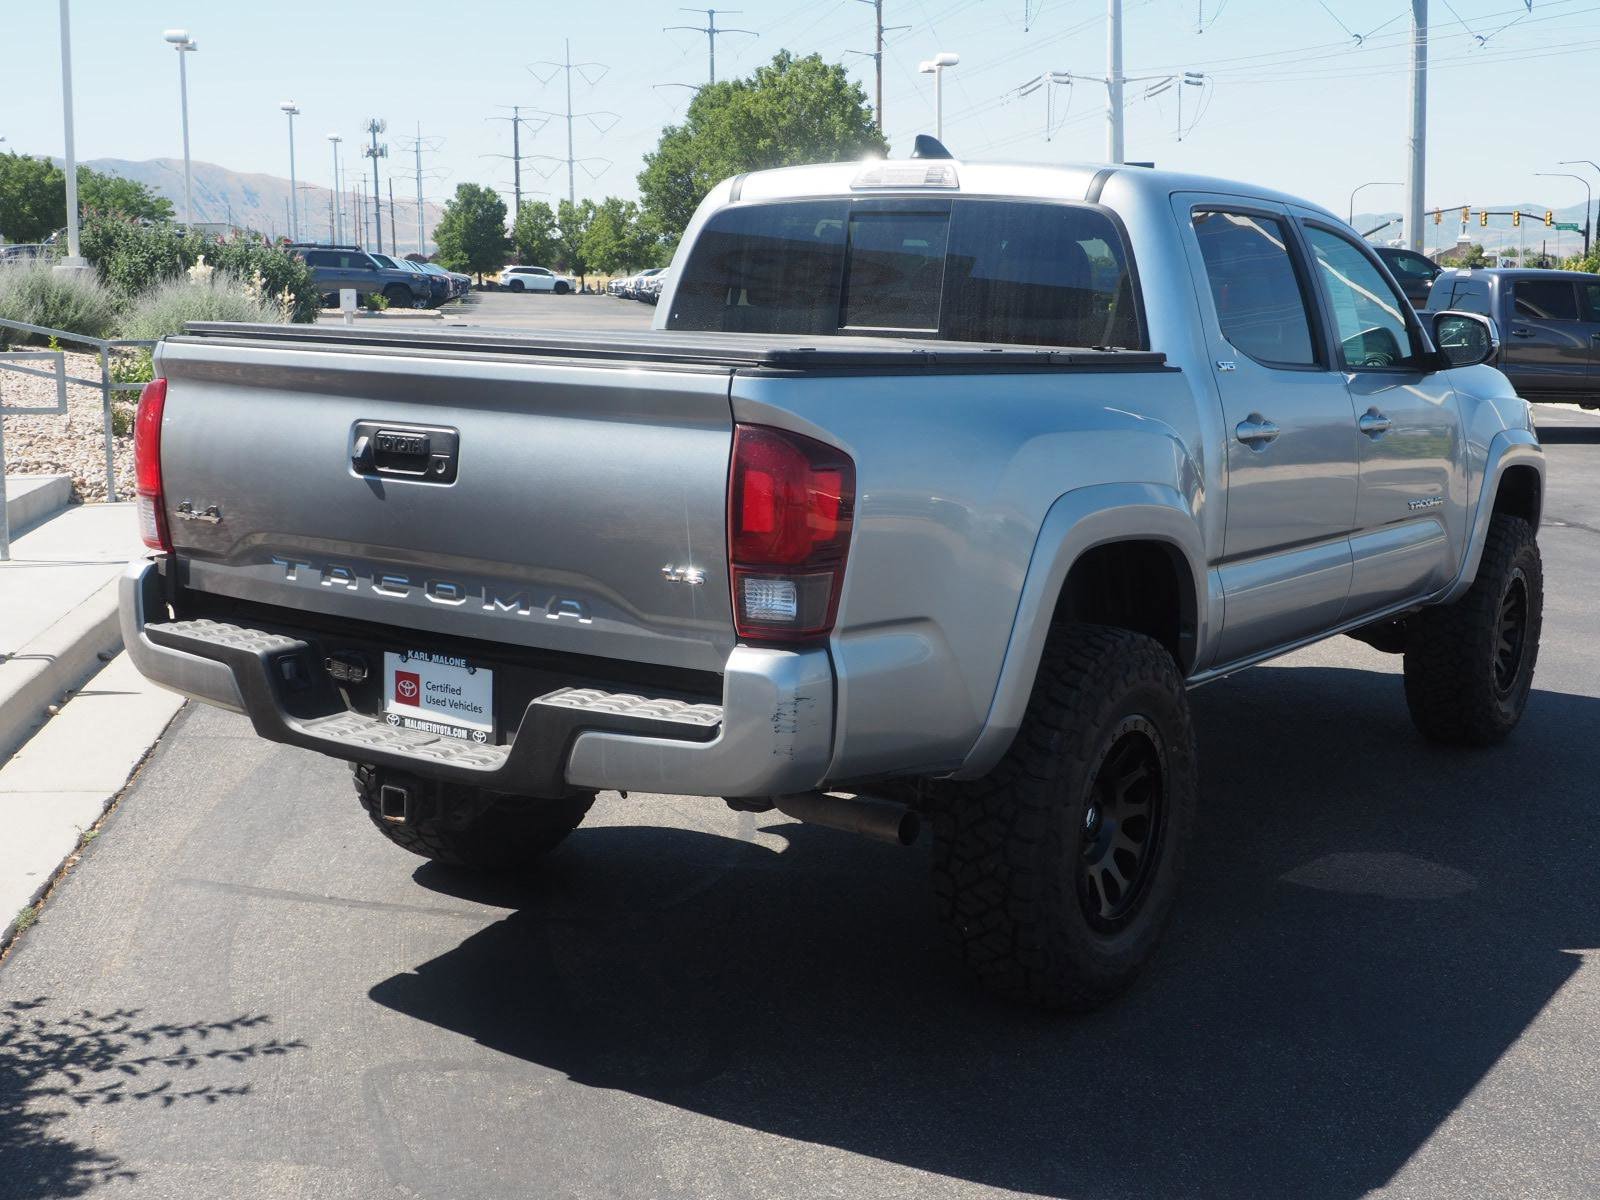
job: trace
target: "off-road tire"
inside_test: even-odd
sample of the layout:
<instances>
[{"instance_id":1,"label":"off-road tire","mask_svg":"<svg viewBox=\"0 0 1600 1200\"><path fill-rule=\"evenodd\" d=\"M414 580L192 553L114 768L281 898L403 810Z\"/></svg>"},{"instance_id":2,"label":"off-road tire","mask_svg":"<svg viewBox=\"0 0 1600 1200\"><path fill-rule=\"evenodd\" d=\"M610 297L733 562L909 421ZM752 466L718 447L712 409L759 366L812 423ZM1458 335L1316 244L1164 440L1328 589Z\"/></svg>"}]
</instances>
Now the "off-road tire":
<instances>
[{"instance_id":1,"label":"off-road tire","mask_svg":"<svg viewBox=\"0 0 1600 1200\"><path fill-rule=\"evenodd\" d=\"M1005 997L1053 1009L1087 1010L1104 1003L1129 986L1153 952L1174 898L1194 818L1197 790L1194 739L1183 678L1171 655L1154 639L1127 630L1075 624L1055 631L1048 642L1021 727L1006 755L987 777L969 784L940 787L931 805L934 828L933 880L937 909L966 967L989 989ZM1137 741L1159 766L1158 794L1150 804L1145 863L1124 916L1108 922L1089 912L1096 900L1084 873L1109 821L1092 836L1091 798L1097 810L1107 797L1096 780ZM1136 816L1119 825L1124 832L1136 828Z\"/></svg>"},{"instance_id":2,"label":"off-road tire","mask_svg":"<svg viewBox=\"0 0 1600 1200\"><path fill-rule=\"evenodd\" d=\"M1427 739L1449 745L1488 746L1505 739L1520 720L1531 688L1542 624L1543 575L1541 558L1533 526L1525 519L1499 512L1492 517L1480 564L1471 588L1454 603L1426 609L1409 620L1404 663L1405 695L1412 719Z\"/></svg>"},{"instance_id":3,"label":"off-road tire","mask_svg":"<svg viewBox=\"0 0 1600 1200\"><path fill-rule=\"evenodd\" d=\"M374 825L394 844L412 853L446 865L487 873L509 872L525 867L552 850L582 822L594 799L592 794L561 800L539 800L507 796L469 820L453 820L448 816L415 824L393 822L382 816L379 793L384 781L384 769L370 764L352 764L356 794ZM463 785L441 784L448 812L451 789L457 789L461 809L470 809L471 789Z\"/></svg>"},{"instance_id":4,"label":"off-road tire","mask_svg":"<svg viewBox=\"0 0 1600 1200\"><path fill-rule=\"evenodd\" d=\"M388 301L389 307L399 309L408 309L413 307L414 300L412 292L407 288L400 285L390 285L384 288L383 294Z\"/></svg>"}]
</instances>

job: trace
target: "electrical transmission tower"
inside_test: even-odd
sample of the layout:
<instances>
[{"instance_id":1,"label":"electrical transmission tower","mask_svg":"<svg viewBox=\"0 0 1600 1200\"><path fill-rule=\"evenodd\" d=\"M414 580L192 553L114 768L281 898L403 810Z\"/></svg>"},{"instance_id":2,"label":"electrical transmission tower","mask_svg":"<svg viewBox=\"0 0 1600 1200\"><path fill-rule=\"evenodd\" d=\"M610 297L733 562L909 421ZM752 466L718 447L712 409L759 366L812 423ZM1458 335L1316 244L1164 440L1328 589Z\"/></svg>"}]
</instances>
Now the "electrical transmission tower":
<instances>
[{"instance_id":1,"label":"electrical transmission tower","mask_svg":"<svg viewBox=\"0 0 1600 1200\"><path fill-rule=\"evenodd\" d=\"M521 209L523 191L521 177L521 164L524 157L539 157L537 156L524 156L520 149L520 130L523 125L533 123L521 115L522 106L515 105L509 106L501 105L496 107L511 108L512 117L490 117L485 120L504 121L511 123L513 142L513 151L510 156L497 154L482 156L504 159L509 158L513 164L513 180L514 198L513 221ZM551 118L550 114L538 113L539 120L532 132L536 134L546 126Z\"/></svg>"},{"instance_id":2,"label":"electrical transmission tower","mask_svg":"<svg viewBox=\"0 0 1600 1200\"><path fill-rule=\"evenodd\" d=\"M413 156L414 168L410 174L401 173L401 178L413 180L416 192L416 224L417 252L425 256L423 183L425 179L431 181L443 178L443 172L436 169L423 170L422 155L437 153L444 143L444 139L440 137L423 138L419 121L415 137L401 147L402 152Z\"/></svg>"},{"instance_id":3,"label":"electrical transmission tower","mask_svg":"<svg viewBox=\"0 0 1600 1200\"><path fill-rule=\"evenodd\" d=\"M911 25L887 26L883 25L883 0L857 0L873 7L875 20L874 51L850 50L846 53L872 58L875 66L875 99L874 108L876 129L882 134L883 128L883 65L884 37L886 33L912 29Z\"/></svg>"},{"instance_id":4,"label":"electrical transmission tower","mask_svg":"<svg viewBox=\"0 0 1600 1200\"><path fill-rule=\"evenodd\" d=\"M379 134L386 131L386 121L373 117L365 128L371 139L371 144L363 149L363 155L372 159L373 179L373 220L378 252L383 253L382 220L382 199L379 176L378 159L388 157L388 144L380 145L377 140Z\"/></svg>"},{"instance_id":5,"label":"electrical transmission tower","mask_svg":"<svg viewBox=\"0 0 1600 1200\"><path fill-rule=\"evenodd\" d=\"M564 62L544 61L529 65L527 69L543 84L547 84L560 72L565 72L566 108L564 113L536 110L536 114L552 119L565 117L567 132L567 153L564 159L547 155L528 156L558 164L564 162L567 168L569 187L569 203L575 204L575 167L582 163L592 179L604 171L591 171L587 164L595 161L610 165L610 160L602 158L577 158L574 149L574 123L576 119L586 119L603 137L621 118L617 113L606 111L574 113L572 96L572 76L575 71L593 88L610 68L606 65L592 62L574 64L571 59L569 38L564 45ZM551 68L547 75L541 77L536 67ZM603 125L600 118L610 118Z\"/></svg>"},{"instance_id":6,"label":"electrical transmission tower","mask_svg":"<svg viewBox=\"0 0 1600 1200\"><path fill-rule=\"evenodd\" d=\"M708 39L709 63L709 83L716 83L715 60L716 38L720 35L732 33L753 36L760 36L754 31L745 29L728 27L717 27L715 20L718 10L709 8L703 9L686 7L679 10L688 12L705 13L709 21L706 26L679 25L663 27L663 31L692 31L706 34ZM726 15L737 15L743 10L720 10Z\"/></svg>"}]
</instances>

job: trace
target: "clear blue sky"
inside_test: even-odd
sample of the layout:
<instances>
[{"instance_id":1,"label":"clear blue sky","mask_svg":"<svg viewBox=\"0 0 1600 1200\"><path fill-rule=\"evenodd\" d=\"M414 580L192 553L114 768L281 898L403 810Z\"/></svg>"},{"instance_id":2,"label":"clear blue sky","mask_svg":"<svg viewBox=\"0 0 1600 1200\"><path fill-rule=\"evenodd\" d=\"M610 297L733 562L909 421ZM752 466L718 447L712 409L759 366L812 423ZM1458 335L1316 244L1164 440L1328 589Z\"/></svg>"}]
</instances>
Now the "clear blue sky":
<instances>
[{"instance_id":1,"label":"clear blue sky","mask_svg":"<svg viewBox=\"0 0 1600 1200\"><path fill-rule=\"evenodd\" d=\"M570 36L574 60L609 66L596 85L574 76L574 108L615 114L577 123L577 154L602 160L578 170L579 195L634 194L642 157L692 93L654 84L703 82L707 67L704 35L660 28L705 18L655 0L591 0L582 4L527 0L386 0L382 3L213 0L73 0L78 155L138 159L181 155L176 54L160 40L163 29L186 26L201 45L189 62L193 157L240 170L287 175L287 137L279 100L297 100L301 181L328 182L330 130L355 144L369 115L388 118L391 154L418 123L443 146L424 163L442 176L425 187L436 198L468 179L510 189L511 163L483 156L511 151L508 125L484 120L512 104L555 110L564 106L561 80L535 62L562 58L562 38ZM1366 180L1401 180L1405 176L1409 0L1144 0L1126 0L1125 73L1206 72L1204 88L1169 89L1146 100L1146 83L1128 85L1128 157L1266 183L1345 212L1351 187ZM1594 81L1600 54L1600 0L1473 0L1434 0L1427 204L1577 203L1580 183L1534 176L1562 159L1600 156ZM1079 162L1104 158L1103 87L1090 82L1017 96L1017 88L1043 71L1105 72L1104 0L885 0L885 24L911 26L890 35L886 59L886 127L897 152L934 123L931 78L916 73L917 62L939 50L957 51L963 63L946 74L945 138L959 157ZM872 8L859 0L731 0L744 11L717 20L759 32L718 39L718 77L747 72L782 48L847 62L871 95L871 60L844 52L870 48ZM58 155L62 150L56 8L52 0L21 0L9 6L5 77L0 83L0 133L7 149ZM555 120L524 142L524 151L565 157L565 122ZM524 187L565 195L565 167L529 162ZM1398 210L1401 188L1368 188L1357 210ZM1046 141L1047 91L1057 126Z\"/></svg>"}]
</instances>

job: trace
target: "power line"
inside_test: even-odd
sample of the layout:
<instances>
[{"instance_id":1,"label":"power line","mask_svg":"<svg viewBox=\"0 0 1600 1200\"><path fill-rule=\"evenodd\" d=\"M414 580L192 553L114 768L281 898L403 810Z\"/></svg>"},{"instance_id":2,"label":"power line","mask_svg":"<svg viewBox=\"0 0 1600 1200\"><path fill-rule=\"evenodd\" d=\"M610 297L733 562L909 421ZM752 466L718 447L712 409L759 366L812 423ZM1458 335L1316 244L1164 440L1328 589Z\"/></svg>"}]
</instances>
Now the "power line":
<instances>
[{"instance_id":1,"label":"power line","mask_svg":"<svg viewBox=\"0 0 1600 1200\"><path fill-rule=\"evenodd\" d=\"M681 8L680 11L693 12L704 12L707 16L707 26L676 25L663 27L663 31L673 31L677 30L699 32L707 35L709 58L709 83L716 83L715 59L716 47L716 38L720 35L732 33L755 37L759 36L755 31L739 28L725 27L719 28L716 24L717 9ZM739 15L743 10L721 10L726 15Z\"/></svg>"},{"instance_id":2,"label":"power line","mask_svg":"<svg viewBox=\"0 0 1600 1200\"><path fill-rule=\"evenodd\" d=\"M604 171L591 171L587 164L593 162L602 162L609 166L611 161L603 158L577 158L574 149L574 121L579 118L586 119L603 136L621 119L618 113L607 111L577 113L573 112L572 89L572 75L575 70L592 88L610 69L604 64L591 62L574 64L571 60L570 39L564 41L564 62L544 61L529 65L527 69L543 84L548 84L560 72L565 72L566 104L565 113L536 110L539 114L553 119L564 116L567 129L567 152L565 160L547 155L530 156L556 163L565 162L569 179L569 203L575 204L575 167L582 164L593 179ZM534 67L551 67L550 75L541 78ZM602 125L598 118L610 118L609 123Z\"/></svg>"}]
</instances>

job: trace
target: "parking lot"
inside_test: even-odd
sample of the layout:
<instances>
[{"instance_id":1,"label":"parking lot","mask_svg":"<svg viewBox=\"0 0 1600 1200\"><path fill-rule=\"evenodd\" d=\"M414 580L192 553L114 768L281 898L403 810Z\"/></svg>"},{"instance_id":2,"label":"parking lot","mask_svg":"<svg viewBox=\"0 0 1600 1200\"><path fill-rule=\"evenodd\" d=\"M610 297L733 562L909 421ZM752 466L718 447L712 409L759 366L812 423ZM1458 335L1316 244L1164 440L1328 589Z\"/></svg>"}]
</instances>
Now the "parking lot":
<instances>
[{"instance_id":1,"label":"parking lot","mask_svg":"<svg viewBox=\"0 0 1600 1200\"><path fill-rule=\"evenodd\" d=\"M1151 973L1121 1002L1089 1018L1048 1017L988 1000L965 981L938 939L927 891L927 840L907 851L703 800L609 793L533 881L479 882L405 855L369 827L341 763L257 739L245 718L193 705L180 715L110 819L0 971L0 1196L515 1197L1456 1197L1591 1196L1600 1192L1594 1081L1600 1071L1600 906L1593 874L1600 841L1592 751L1600 741L1600 418L1548 407L1539 412L1551 462L1542 544L1549 591L1539 668L1525 721L1506 746L1476 753L1426 745L1407 718L1395 659L1343 637L1195 691L1204 814L1174 926ZM521 327L642 328L653 310L619 300L481 293L445 318Z\"/></svg>"}]
</instances>

